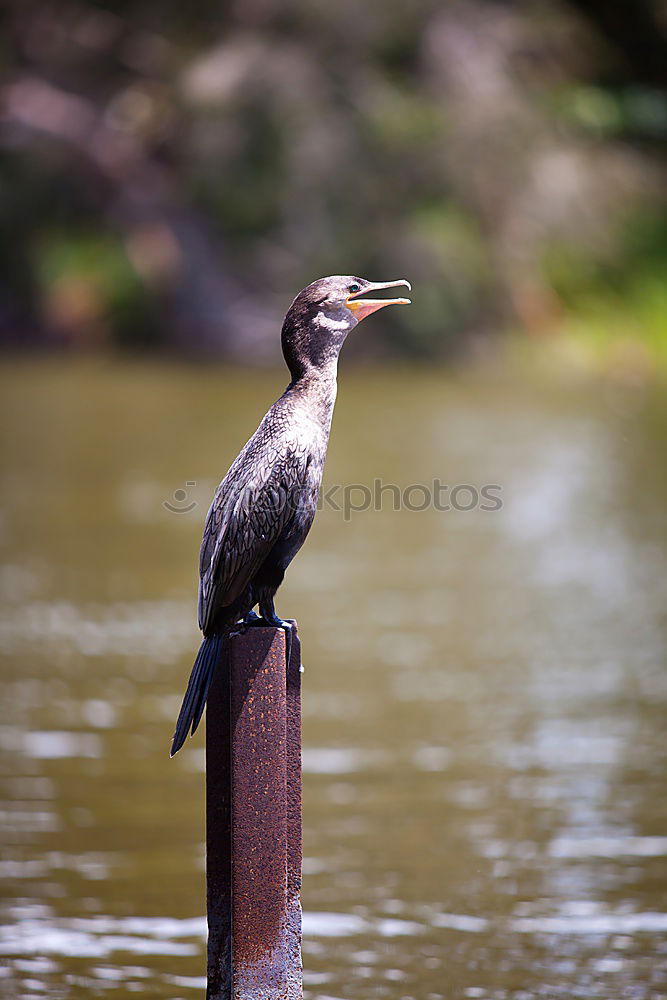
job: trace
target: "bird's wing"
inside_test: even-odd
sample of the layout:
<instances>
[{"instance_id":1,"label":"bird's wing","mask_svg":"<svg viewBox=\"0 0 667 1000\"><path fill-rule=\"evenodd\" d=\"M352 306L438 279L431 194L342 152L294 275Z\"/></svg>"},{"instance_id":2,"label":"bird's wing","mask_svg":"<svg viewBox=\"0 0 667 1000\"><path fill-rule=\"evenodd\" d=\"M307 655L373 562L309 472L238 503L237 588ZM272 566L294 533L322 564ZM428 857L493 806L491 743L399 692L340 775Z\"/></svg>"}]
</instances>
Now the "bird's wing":
<instances>
[{"instance_id":1,"label":"bird's wing","mask_svg":"<svg viewBox=\"0 0 667 1000\"><path fill-rule=\"evenodd\" d=\"M231 604L244 590L294 514L307 467L306 455L291 447L282 454L275 453L273 463L268 463L260 470L254 469L247 477L243 476L243 468L232 468L216 493L206 520L200 556L199 626L207 635L219 608Z\"/></svg>"}]
</instances>

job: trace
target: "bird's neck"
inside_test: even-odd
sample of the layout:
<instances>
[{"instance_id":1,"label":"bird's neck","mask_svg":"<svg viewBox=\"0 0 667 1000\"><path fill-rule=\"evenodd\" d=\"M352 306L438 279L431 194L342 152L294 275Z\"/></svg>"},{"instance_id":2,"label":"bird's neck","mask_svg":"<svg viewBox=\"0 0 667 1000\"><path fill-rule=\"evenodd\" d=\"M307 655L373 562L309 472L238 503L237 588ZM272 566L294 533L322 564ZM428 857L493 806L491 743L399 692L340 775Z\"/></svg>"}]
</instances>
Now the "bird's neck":
<instances>
[{"instance_id":1,"label":"bird's neck","mask_svg":"<svg viewBox=\"0 0 667 1000\"><path fill-rule=\"evenodd\" d=\"M331 422L337 391L337 358L330 363L322 367L308 367L292 380L285 391L285 395L307 407L309 414L328 432Z\"/></svg>"}]
</instances>

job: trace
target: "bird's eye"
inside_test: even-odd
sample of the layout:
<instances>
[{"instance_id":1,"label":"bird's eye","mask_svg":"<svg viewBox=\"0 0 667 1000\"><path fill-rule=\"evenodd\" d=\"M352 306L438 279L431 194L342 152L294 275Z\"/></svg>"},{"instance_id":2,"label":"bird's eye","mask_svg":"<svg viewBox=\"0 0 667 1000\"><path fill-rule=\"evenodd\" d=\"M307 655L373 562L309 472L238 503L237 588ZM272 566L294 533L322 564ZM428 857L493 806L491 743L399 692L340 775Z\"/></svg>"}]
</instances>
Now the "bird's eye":
<instances>
[{"instance_id":1,"label":"bird's eye","mask_svg":"<svg viewBox=\"0 0 667 1000\"><path fill-rule=\"evenodd\" d=\"M350 293L355 293L360 291L360 285L356 283L354 283L349 286L349 289L348 289Z\"/></svg>"}]
</instances>

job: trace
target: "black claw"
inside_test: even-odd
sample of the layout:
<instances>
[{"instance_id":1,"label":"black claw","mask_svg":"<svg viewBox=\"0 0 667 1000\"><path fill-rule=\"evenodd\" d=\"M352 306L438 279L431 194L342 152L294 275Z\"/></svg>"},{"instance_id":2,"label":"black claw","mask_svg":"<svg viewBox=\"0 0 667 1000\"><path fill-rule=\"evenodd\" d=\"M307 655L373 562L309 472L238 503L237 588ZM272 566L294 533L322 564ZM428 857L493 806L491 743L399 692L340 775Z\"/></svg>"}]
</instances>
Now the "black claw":
<instances>
[{"instance_id":1,"label":"black claw","mask_svg":"<svg viewBox=\"0 0 667 1000\"><path fill-rule=\"evenodd\" d=\"M262 620L267 625L283 629L285 635L286 663L289 664L291 658L292 644L292 632L293 626L291 622L281 619L273 610L271 614L264 614Z\"/></svg>"}]
</instances>

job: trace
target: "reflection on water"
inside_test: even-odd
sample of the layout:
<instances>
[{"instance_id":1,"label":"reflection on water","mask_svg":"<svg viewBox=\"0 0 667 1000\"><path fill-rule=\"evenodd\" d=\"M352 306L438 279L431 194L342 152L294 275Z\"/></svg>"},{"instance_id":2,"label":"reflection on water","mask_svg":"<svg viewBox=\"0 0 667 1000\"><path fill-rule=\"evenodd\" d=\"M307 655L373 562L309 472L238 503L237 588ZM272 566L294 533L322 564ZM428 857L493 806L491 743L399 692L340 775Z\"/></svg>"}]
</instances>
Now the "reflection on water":
<instances>
[{"instance_id":1,"label":"reflection on water","mask_svg":"<svg viewBox=\"0 0 667 1000\"><path fill-rule=\"evenodd\" d=\"M280 595L279 612L298 617L304 650L304 982L309 1000L394 1000L667 997L667 819L664 733L667 476L664 455L667 403L634 389L527 385L524 379L344 371L326 479L330 483L502 484L502 511L362 511L350 519L324 508ZM146 368L15 366L1 373L3 419L0 598L2 908L0 990L2 996L189 998L203 993L203 736L169 762L170 734L197 642L194 577L201 525L212 487L281 385L276 374ZM169 511L174 497L193 510Z\"/></svg>"}]
</instances>

